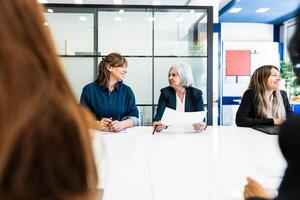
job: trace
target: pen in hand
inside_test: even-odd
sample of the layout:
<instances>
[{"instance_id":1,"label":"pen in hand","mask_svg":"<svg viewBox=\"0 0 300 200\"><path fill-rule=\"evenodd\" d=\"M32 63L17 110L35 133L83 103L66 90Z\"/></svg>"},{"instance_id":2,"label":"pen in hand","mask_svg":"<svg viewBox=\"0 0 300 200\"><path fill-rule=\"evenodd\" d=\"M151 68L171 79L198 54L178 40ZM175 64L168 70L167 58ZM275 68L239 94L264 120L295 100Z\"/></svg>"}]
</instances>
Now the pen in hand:
<instances>
[{"instance_id":1,"label":"pen in hand","mask_svg":"<svg viewBox=\"0 0 300 200\"><path fill-rule=\"evenodd\" d=\"M164 125L164 129L167 129L169 127L166 125L157 124L153 126L155 127L154 128L152 134L153 136L156 131L159 132L163 130L162 128Z\"/></svg>"},{"instance_id":2,"label":"pen in hand","mask_svg":"<svg viewBox=\"0 0 300 200\"><path fill-rule=\"evenodd\" d=\"M153 130L152 134L153 136L156 130L157 125L155 125Z\"/></svg>"}]
</instances>

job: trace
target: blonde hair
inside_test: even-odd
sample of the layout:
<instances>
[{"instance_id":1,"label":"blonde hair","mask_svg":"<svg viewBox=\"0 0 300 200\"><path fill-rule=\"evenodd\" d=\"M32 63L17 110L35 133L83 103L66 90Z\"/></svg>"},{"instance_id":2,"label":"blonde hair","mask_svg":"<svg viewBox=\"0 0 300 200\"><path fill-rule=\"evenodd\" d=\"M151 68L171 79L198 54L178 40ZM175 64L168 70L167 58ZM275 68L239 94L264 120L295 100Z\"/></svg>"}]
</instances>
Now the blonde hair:
<instances>
[{"instance_id":1,"label":"blonde hair","mask_svg":"<svg viewBox=\"0 0 300 200\"><path fill-rule=\"evenodd\" d=\"M256 69L251 78L248 88L253 90L256 92L255 101L256 105L257 103L257 108L256 112L257 116L263 118L267 118L267 113L268 103L266 97L266 92L268 89L267 82L268 84L268 79L271 75L271 71L274 67L278 72L278 68L272 65L265 65ZM272 117L275 118L286 117L286 113L284 105L282 96L279 89L272 92L272 100L271 104L272 108Z\"/></svg>"}]
</instances>

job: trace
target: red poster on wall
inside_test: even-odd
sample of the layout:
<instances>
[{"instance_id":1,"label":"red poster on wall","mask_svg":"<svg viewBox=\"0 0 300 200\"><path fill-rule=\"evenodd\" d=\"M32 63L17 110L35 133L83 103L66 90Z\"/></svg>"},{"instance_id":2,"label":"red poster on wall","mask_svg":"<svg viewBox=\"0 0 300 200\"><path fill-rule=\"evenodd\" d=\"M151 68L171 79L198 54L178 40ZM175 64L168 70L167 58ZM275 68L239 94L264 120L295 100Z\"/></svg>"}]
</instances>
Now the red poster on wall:
<instances>
[{"instance_id":1,"label":"red poster on wall","mask_svg":"<svg viewBox=\"0 0 300 200\"><path fill-rule=\"evenodd\" d=\"M251 50L226 50L226 76L250 76L251 70Z\"/></svg>"}]
</instances>

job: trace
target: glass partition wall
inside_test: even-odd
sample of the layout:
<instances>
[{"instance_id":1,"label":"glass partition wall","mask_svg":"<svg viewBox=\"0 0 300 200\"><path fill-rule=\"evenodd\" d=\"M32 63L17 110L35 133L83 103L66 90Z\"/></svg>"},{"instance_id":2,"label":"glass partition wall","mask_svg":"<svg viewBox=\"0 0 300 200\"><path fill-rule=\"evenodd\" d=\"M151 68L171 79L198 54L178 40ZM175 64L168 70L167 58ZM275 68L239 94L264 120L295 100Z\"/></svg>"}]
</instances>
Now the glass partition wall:
<instances>
[{"instance_id":1,"label":"glass partition wall","mask_svg":"<svg viewBox=\"0 0 300 200\"><path fill-rule=\"evenodd\" d=\"M141 116L141 125L151 125L160 93L161 88L168 86L168 70L173 63L185 63L191 66L195 82L194 87L202 89L205 106L208 112L207 117L207 123L212 125L212 7L206 6L148 6L84 5L47 4L48 11L46 15L47 22L44 24L49 26L54 38L59 56L63 65L66 75L70 82L78 101L84 85L94 80L97 75L98 65L101 58L112 52L119 52L128 59L128 71L125 83L131 87L134 92Z\"/></svg>"}]
</instances>

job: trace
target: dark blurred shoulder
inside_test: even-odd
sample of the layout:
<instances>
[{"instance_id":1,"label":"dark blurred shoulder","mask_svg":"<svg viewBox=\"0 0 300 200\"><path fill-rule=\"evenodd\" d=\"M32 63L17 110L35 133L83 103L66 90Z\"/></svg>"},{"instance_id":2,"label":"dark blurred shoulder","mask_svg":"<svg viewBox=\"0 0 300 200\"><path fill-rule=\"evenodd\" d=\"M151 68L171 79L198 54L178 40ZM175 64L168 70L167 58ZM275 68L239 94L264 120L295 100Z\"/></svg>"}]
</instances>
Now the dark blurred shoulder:
<instances>
[{"instance_id":1,"label":"dark blurred shoulder","mask_svg":"<svg viewBox=\"0 0 300 200\"><path fill-rule=\"evenodd\" d=\"M299 131L300 129L300 115L293 115L289 116L285 123L282 124L281 128L281 132L290 132Z\"/></svg>"},{"instance_id":2,"label":"dark blurred shoulder","mask_svg":"<svg viewBox=\"0 0 300 200\"><path fill-rule=\"evenodd\" d=\"M291 115L282 126L283 127L288 126L295 127L293 126L297 127L300 127L300 115L294 114L295 115Z\"/></svg>"}]
</instances>

